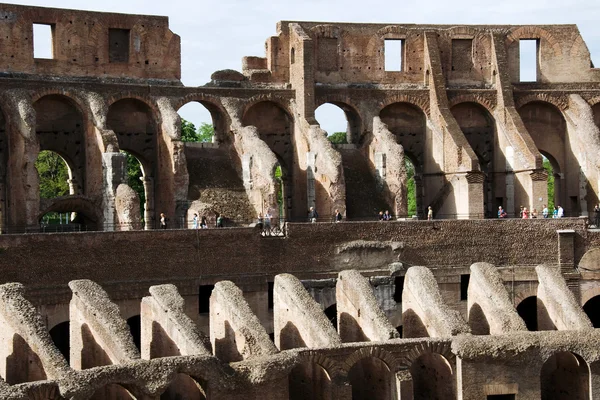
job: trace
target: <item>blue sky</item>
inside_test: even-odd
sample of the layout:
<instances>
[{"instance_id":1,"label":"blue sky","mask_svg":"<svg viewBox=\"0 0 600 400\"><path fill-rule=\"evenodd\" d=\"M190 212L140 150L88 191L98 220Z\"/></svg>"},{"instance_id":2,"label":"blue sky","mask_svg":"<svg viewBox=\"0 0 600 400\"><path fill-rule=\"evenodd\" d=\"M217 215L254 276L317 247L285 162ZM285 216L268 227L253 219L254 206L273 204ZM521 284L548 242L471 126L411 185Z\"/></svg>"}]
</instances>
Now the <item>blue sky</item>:
<instances>
[{"instance_id":1,"label":"blue sky","mask_svg":"<svg viewBox=\"0 0 600 400\"><path fill-rule=\"evenodd\" d=\"M456 0L452 1L431 0L427 2L409 2L403 1L376 3L354 0L247 0L191 1L181 0L159 1L127 0L79 1L71 0L17 1L11 3L41 6L139 14L164 15L169 17L171 30L181 36L182 50L182 82L188 86L199 86L209 81L212 72L222 69L232 69L241 70L241 57L248 55L264 56L264 43L269 36L274 35L277 21L286 20L331 21L385 23L475 24L577 24L590 50L595 65L600 68L600 27L597 20L600 15L600 1L515 0L479 1ZM325 131L332 132L345 130L346 122L342 111L333 106L325 110L317 109L317 117ZM198 125L202 122L211 122L208 112L198 104L186 106L180 110L180 115Z\"/></svg>"}]
</instances>

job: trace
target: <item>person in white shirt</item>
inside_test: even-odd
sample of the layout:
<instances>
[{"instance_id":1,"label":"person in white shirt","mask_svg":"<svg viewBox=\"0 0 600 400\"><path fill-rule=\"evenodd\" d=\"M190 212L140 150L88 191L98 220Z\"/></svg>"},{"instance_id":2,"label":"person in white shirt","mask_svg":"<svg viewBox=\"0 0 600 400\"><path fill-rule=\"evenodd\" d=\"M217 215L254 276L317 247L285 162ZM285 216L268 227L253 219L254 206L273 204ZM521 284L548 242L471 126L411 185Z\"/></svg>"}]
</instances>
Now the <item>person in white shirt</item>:
<instances>
[{"instance_id":1,"label":"person in white shirt","mask_svg":"<svg viewBox=\"0 0 600 400\"><path fill-rule=\"evenodd\" d=\"M564 211L563 209L559 204L558 209L557 218L562 218L564 215Z\"/></svg>"}]
</instances>

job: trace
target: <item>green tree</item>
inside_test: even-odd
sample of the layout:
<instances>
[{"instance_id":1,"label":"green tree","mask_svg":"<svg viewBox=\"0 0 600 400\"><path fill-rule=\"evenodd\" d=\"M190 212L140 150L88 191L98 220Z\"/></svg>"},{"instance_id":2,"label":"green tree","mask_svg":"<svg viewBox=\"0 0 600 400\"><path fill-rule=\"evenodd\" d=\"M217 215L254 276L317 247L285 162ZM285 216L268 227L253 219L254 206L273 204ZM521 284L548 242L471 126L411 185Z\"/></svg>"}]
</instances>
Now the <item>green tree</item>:
<instances>
[{"instance_id":1,"label":"green tree","mask_svg":"<svg viewBox=\"0 0 600 400\"><path fill-rule=\"evenodd\" d=\"M334 144L347 144L347 133L345 132L336 132L327 137L330 142Z\"/></svg>"},{"instance_id":2,"label":"green tree","mask_svg":"<svg viewBox=\"0 0 600 400\"><path fill-rule=\"evenodd\" d=\"M50 199L70 194L69 193L69 186L67 180L69 179L68 168L64 160L58 154L51 151L41 151L35 163L35 166L38 172L40 180L40 197L44 199Z\"/></svg>"},{"instance_id":3,"label":"green tree","mask_svg":"<svg viewBox=\"0 0 600 400\"><path fill-rule=\"evenodd\" d=\"M549 160L545 157L543 157L543 166L548 174L547 185L547 206L551 213L554 208L554 180L553 169Z\"/></svg>"},{"instance_id":4,"label":"green tree","mask_svg":"<svg viewBox=\"0 0 600 400\"><path fill-rule=\"evenodd\" d=\"M208 143L213 141L214 132L214 128L212 124L204 123L202 123L198 129L197 132L197 141L202 142Z\"/></svg>"},{"instance_id":5,"label":"green tree","mask_svg":"<svg viewBox=\"0 0 600 400\"><path fill-rule=\"evenodd\" d=\"M141 167L141 164L137 158L131 154L127 152L122 151L127 157L127 183L138 195L140 202L140 210L144 210L145 200L145 193L143 183L140 179L143 175Z\"/></svg>"},{"instance_id":6,"label":"green tree","mask_svg":"<svg viewBox=\"0 0 600 400\"><path fill-rule=\"evenodd\" d=\"M416 203L416 195L414 173L415 175L414 166L408 157L405 157L405 166L407 177L407 198L408 206L407 204L408 216L416 215L417 210Z\"/></svg>"},{"instance_id":7,"label":"green tree","mask_svg":"<svg viewBox=\"0 0 600 400\"><path fill-rule=\"evenodd\" d=\"M194 124L182 118L181 119L181 140L184 142L197 142L198 140L197 135L196 128Z\"/></svg>"}]
</instances>

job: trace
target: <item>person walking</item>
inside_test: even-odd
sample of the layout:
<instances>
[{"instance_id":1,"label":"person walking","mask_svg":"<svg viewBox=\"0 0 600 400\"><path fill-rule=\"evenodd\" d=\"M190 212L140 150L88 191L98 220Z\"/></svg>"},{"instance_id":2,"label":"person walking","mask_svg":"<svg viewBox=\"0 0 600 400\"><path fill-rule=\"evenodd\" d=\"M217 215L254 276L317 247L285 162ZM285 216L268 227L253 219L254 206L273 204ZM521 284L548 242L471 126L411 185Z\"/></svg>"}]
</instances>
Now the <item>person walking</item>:
<instances>
[{"instance_id":1,"label":"person walking","mask_svg":"<svg viewBox=\"0 0 600 400\"><path fill-rule=\"evenodd\" d=\"M308 218L311 223L315 223L317 221L318 215L318 214L314 207L310 207L308 214Z\"/></svg>"},{"instance_id":2,"label":"person walking","mask_svg":"<svg viewBox=\"0 0 600 400\"><path fill-rule=\"evenodd\" d=\"M265 215L264 216L264 225L265 229L269 229L271 228L271 224L272 216L270 209L267 209L267 211Z\"/></svg>"},{"instance_id":3,"label":"person walking","mask_svg":"<svg viewBox=\"0 0 600 400\"><path fill-rule=\"evenodd\" d=\"M557 218L563 218L564 216L564 210L559 204L557 212Z\"/></svg>"},{"instance_id":4,"label":"person walking","mask_svg":"<svg viewBox=\"0 0 600 400\"><path fill-rule=\"evenodd\" d=\"M380 221L384 221L384 216L383 211L380 211L378 215L378 220Z\"/></svg>"},{"instance_id":5,"label":"person walking","mask_svg":"<svg viewBox=\"0 0 600 400\"><path fill-rule=\"evenodd\" d=\"M507 217L507 213L505 211L502 206L499 206L498 213L498 218L505 218Z\"/></svg>"},{"instance_id":6,"label":"person walking","mask_svg":"<svg viewBox=\"0 0 600 400\"><path fill-rule=\"evenodd\" d=\"M431 206L428 206L427 220L429 221L433 220L433 211Z\"/></svg>"},{"instance_id":7,"label":"person walking","mask_svg":"<svg viewBox=\"0 0 600 400\"><path fill-rule=\"evenodd\" d=\"M203 215L201 218L200 224L200 228L203 229L207 229L207 221L206 216Z\"/></svg>"},{"instance_id":8,"label":"person walking","mask_svg":"<svg viewBox=\"0 0 600 400\"><path fill-rule=\"evenodd\" d=\"M383 216L383 220L386 221L390 221L392 218L389 212L389 210L386 210Z\"/></svg>"},{"instance_id":9,"label":"person walking","mask_svg":"<svg viewBox=\"0 0 600 400\"><path fill-rule=\"evenodd\" d=\"M217 228L223 228L224 226L224 218L225 218L223 214L219 214L217 218L216 223Z\"/></svg>"},{"instance_id":10,"label":"person walking","mask_svg":"<svg viewBox=\"0 0 600 400\"><path fill-rule=\"evenodd\" d=\"M334 221L337 223L341 222L343 218L342 214L340 213L338 209L336 209L335 212Z\"/></svg>"},{"instance_id":11,"label":"person walking","mask_svg":"<svg viewBox=\"0 0 600 400\"><path fill-rule=\"evenodd\" d=\"M524 219L528 219L529 217L529 213L526 207L524 207L521 211L521 215L522 217L520 218Z\"/></svg>"},{"instance_id":12,"label":"person walking","mask_svg":"<svg viewBox=\"0 0 600 400\"><path fill-rule=\"evenodd\" d=\"M192 229L198 229L198 214L194 212L192 224Z\"/></svg>"},{"instance_id":13,"label":"person walking","mask_svg":"<svg viewBox=\"0 0 600 400\"><path fill-rule=\"evenodd\" d=\"M555 205L553 212L552 218L558 218L558 209Z\"/></svg>"},{"instance_id":14,"label":"person walking","mask_svg":"<svg viewBox=\"0 0 600 400\"><path fill-rule=\"evenodd\" d=\"M549 215L549 211L547 205L545 205L544 203L543 208L542 214L544 219L547 219Z\"/></svg>"},{"instance_id":15,"label":"person walking","mask_svg":"<svg viewBox=\"0 0 600 400\"><path fill-rule=\"evenodd\" d=\"M163 229L167 229L167 219L164 213L160 213L160 228Z\"/></svg>"}]
</instances>

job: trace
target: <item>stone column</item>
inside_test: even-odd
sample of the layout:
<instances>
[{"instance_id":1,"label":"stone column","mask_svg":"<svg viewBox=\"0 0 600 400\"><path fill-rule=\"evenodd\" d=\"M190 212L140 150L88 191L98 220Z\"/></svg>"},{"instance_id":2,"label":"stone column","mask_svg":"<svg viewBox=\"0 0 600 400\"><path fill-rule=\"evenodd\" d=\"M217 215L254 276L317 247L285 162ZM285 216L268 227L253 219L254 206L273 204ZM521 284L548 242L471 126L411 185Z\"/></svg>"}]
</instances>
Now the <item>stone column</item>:
<instances>
[{"instance_id":1,"label":"stone column","mask_svg":"<svg viewBox=\"0 0 600 400\"><path fill-rule=\"evenodd\" d=\"M152 177L143 176L139 179L143 182L145 196L144 215L145 229L149 230L154 228L155 217L154 202L154 182Z\"/></svg>"},{"instance_id":2,"label":"stone column","mask_svg":"<svg viewBox=\"0 0 600 400\"><path fill-rule=\"evenodd\" d=\"M104 190L103 193L103 219L105 231L113 231L118 222L118 218L115 209L115 200L117 187L122 183L127 182L125 177L126 171L127 159L125 154L118 152L108 152L102 154Z\"/></svg>"}]
</instances>

